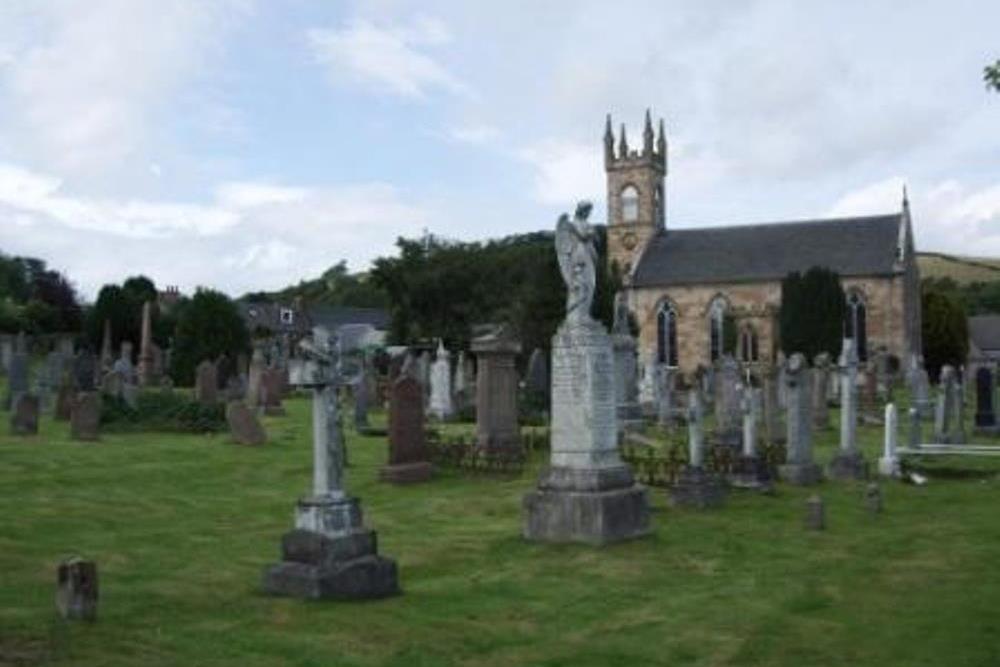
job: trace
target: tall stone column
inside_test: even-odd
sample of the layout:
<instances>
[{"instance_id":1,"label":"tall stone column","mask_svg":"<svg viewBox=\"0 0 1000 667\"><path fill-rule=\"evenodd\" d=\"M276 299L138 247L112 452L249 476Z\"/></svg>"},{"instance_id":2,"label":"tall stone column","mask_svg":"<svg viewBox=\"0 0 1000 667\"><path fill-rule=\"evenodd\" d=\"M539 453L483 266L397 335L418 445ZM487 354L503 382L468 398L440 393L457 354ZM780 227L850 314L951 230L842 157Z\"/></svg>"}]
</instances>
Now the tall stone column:
<instances>
[{"instance_id":1,"label":"tall stone column","mask_svg":"<svg viewBox=\"0 0 1000 667\"><path fill-rule=\"evenodd\" d=\"M841 431L839 452L831 459L828 472L832 479L848 480L855 479L866 479L868 475L868 465L857 446L856 437L858 400L856 382L858 367L858 360L853 339L845 339L840 360L840 370L842 383L841 418Z\"/></svg>"},{"instance_id":2,"label":"tall stone column","mask_svg":"<svg viewBox=\"0 0 1000 667\"><path fill-rule=\"evenodd\" d=\"M138 361L138 385L145 387L152 386L156 383L155 372L155 354L153 350L151 315L152 301L146 301L143 306L140 345L140 351Z\"/></svg>"},{"instance_id":3,"label":"tall stone column","mask_svg":"<svg viewBox=\"0 0 1000 667\"><path fill-rule=\"evenodd\" d=\"M295 510L295 528L282 537L282 561L267 567L263 575L263 590L269 594L318 599L364 599L384 597L400 593L395 561L378 555L375 531L364 527L359 499L346 495L343 482L344 446L337 405L337 387L347 381L340 376L339 355L332 337L323 327L316 327L311 341L304 341L303 347L308 360L297 366L293 374L296 384L313 390L313 475L312 494L298 500Z\"/></svg>"},{"instance_id":4,"label":"tall stone column","mask_svg":"<svg viewBox=\"0 0 1000 667\"><path fill-rule=\"evenodd\" d=\"M785 364L783 376L787 409L787 449L786 464L779 466L779 475L786 483L801 485L809 485L817 483L823 479L821 469L813 460L811 437L810 392L810 373L804 356L800 353L793 353Z\"/></svg>"},{"instance_id":5,"label":"tall stone column","mask_svg":"<svg viewBox=\"0 0 1000 667\"><path fill-rule=\"evenodd\" d=\"M814 358L812 397L812 403L813 425L816 430L824 430L830 428L827 399L830 371L830 355L825 352L821 352Z\"/></svg>"},{"instance_id":6,"label":"tall stone column","mask_svg":"<svg viewBox=\"0 0 1000 667\"><path fill-rule=\"evenodd\" d=\"M888 477L900 477L900 461L896 453L897 445L897 413L896 406L891 403L886 405L885 411L884 442L883 456L879 459L878 466L879 474Z\"/></svg>"},{"instance_id":7,"label":"tall stone column","mask_svg":"<svg viewBox=\"0 0 1000 667\"><path fill-rule=\"evenodd\" d=\"M520 351L520 343L510 337L502 327L488 334L472 340L471 349L477 358L476 401L476 416L477 448L491 456L509 457L522 455L519 435L517 402L518 378L514 359Z\"/></svg>"},{"instance_id":8,"label":"tall stone column","mask_svg":"<svg viewBox=\"0 0 1000 667\"><path fill-rule=\"evenodd\" d=\"M618 426L620 430L641 425L642 415L639 403L637 344L630 330L627 304L623 292L616 295L614 326L612 332L612 339L614 354L615 399L618 416Z\"/></svg>"}]
</instances>

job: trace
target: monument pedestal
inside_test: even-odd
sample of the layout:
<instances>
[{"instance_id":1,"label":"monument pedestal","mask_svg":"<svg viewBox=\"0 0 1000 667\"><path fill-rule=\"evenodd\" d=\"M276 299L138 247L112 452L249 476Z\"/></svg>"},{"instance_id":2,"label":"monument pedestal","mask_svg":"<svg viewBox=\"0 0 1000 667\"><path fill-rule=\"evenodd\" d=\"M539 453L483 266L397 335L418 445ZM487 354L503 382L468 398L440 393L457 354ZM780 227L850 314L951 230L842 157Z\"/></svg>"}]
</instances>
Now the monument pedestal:
<instances>
[{"instance_id":1,"label":"monument pedestal","mask_svg":"<svg viewBox=\"0 0 1000 667\"><path fill-rule=\"evenodd\" d=\"M412 463L384 465L379 472L380 481L399 484L416 483L429 480L433 475L433 466L429 461Z\"/></svg>"},{"instance_id":2,"label":"monument pedestal","mask_svg":"<svg viewBox=\"0 0 1000 667\"><path fill-rule=\"evenodd\" d=\"M702 467L686 465L682 468L674 485L670 488L669 497L671 506L701 509L707 509L721 506L724 502L728 491L725 480Z\"/></svg>"},{"instance_id":3,"label":"monument pedestal","mask_svg":"<svg viewBox=\"0 0 1000 667\"><path fill-rule=\"evenodd\" d=\"M737 460L734 472L729 477L730 485L738 488L762 490L772 490L774 479L770 468L765 460L758 456L749 456L743 455Z\"/></svg>"},{"instance_id":4,"label":"monument pedestal","mask_svg":"<svg viewBox=\"0 0 1000 667\"><path fill-rule=\"evenodd\" d=\"M868 465L861 453L858 451L850 452L838 452L831 461L828 468L828 473L830 478L836 480L863 480L868 478Z\"/></svg>"},{"instance_id":5,"label":"monument pedestal","mask_svg":"<svg viewBox=\"0 0 1000 667\"><path fill-rule=\"evenodd\" d=\"M780 465L778 469L779 478L783 481L790 484L804 486L817 484L822 481L823 475L821 467L814 463L808 462L806 463L791 463Z\"/></svg>"},{"instance_id":6,"label":"monument pedestal","mask_svg":"<svg viewBox=\"0 0 1000 667\"><path fill-rule=\"evenodd\" d=\"M376 533L363 527L360 507L356 498L344 497L310 497L299 501L296 510L296 528L282 536L282 561L265 568L262 587L265 593L311 599L336 599L347 600L381 598L400 594L396 562L378 555Z\"/></svg>"},{"instance_id":7,"label":"monument pedestal","mask_svg":"<svg viewBox=\"0 0 1000 667\"><path fill-rule=\"evenodd\" d=\"M527 540L547 542L582 542L600 545L643 536L650 532L649 507L647 489L635 482L628 467L623 465L604 468L549 467L542 472L536 490L525 495L523 501L524 515L523 534Z\"/></svg>"}]
</instances>

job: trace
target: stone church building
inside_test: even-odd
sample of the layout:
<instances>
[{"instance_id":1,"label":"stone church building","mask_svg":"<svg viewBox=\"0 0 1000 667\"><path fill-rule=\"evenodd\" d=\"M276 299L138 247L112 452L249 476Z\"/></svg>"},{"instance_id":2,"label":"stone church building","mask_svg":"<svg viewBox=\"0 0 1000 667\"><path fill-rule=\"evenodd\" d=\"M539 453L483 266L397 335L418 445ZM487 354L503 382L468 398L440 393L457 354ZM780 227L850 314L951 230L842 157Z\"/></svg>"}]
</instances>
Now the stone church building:
<instances>
[{"instance_id":1,"label":"stone church building","mask_svg":"<svg viewBox=\"0 0 1000 667\"><path fill-rule=\"evenodd\" d=\"M849 303L843 332L857 341L859 355L863 361L882 348L903 362L921 351L920 285L909 207L904 192L901 210L881 215L732 226L677 229L668 228L664 189L667 166L667 143L662 119L656 134L647 111L641 147L630 149L623 124L616 143L609 115L604 136L604 160L607 179L608 256L626 284L629 306L639 325L640 365L666 364L690 376L701 366L709 366L722 355L724 320L734 321L737 331L737 358L749 364L773 363L779 349L778 326L782 279L789 273L819 266L838 272Z\"/></svg>"}]
</instances>

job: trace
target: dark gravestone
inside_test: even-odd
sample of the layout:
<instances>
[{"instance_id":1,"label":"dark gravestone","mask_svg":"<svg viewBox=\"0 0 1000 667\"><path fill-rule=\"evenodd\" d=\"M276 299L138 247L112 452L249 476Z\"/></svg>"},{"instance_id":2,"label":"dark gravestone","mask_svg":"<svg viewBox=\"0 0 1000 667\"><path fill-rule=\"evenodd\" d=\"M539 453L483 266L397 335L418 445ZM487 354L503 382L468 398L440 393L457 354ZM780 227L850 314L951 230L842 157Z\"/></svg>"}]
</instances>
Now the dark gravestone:
<instances>
[{"instance_id":1,"label":"dark gravestone","mask_svg":"<svg viewBox=\"0 0 1000 667\"><path fill-rule=\"evenodd\" d=\"M418 380L406 374L402 374L392 386L390 404L389 427L389 463L380 470L380 480L396 483L404 483L425 481L431 477L432 467L427 458L424 427L423 388Z\"/></svg>"},{"instance_id":2,"label":"dark gravestone","mask_svg":"<svg viewBox=\"0 0 1000 667\"><path fill-rule=\"evenodd\" d=\"M54 412L54 419L58 421L67 421L70 419L76 392L71 382L64 381L59 387L57 394Z\"/></svg>"},{"instance_id":3,"label":"dark gravestone","mask_svg":"<svg viewBox=\"0 0 1000 667\"><path fill-rule=\"evenodd\" d=\"M92 561L88 561L77 558L73 558L63 562L58 566L56 604L59 615L64 619L94 621L97 616L98 592L98 580L96 564Z\"/></svg>"},{"instance_id":4,"label":"dark gravestone","mask_svg":"<svg viewBox=\"0 0 1000 667\"><path fill-rule=\"evenodd\" d=\"M228 390L230 381L236 374L235 362L226 354L222 354L216 361L218 389L224 391Z\"/></svg>"},{"instance_id":5,"label":"dark gravestone","mask_svg":"<svg viewBox=\"0 0 1000 667\"><path fill-rule=\"evenodd\" d=\"M12 409L16 400L20 394L27 392L29 388L29 377L28 358L26 354L18 352L12 355L8 370L8 391L5 400L5 409Z\"/></svg>"},{"instance_id":6,"label":"dark gravestone","mask_svg":"<svg viewBox=\"0 0 1000 667\"><path fill-rule=\"evenodd\" d=\"M37 395L29 393L21 393L14 400L11 417L11 433L15 435L34 435L38 433L40 402Z\"/></svg>"},{"instance_id":7,"label":"dark gravestone","mask_svg":"<svg viewBox=\"0 0 1000 667\"><path fill-rule=\"evenodd\" d=\"M73 372L77 391L89 392L95 389L96 360L93 354L88 350L84 350L77 354L74 360L74 368Z\"/></svg>"},{"instance_id":8,"label":"dark gravestone","mask_svg":"<svg viewBox=\"0 0 1000 667\"><path fill-rule=\"evenodd\" d=\"M263 371L261 378L261 382L260 397L265 415L276 416L284 416L286 413L281 402L286 382L285 377L285 370L277 368L268 368Z\"/></svg>"},{"instance_id":9,"label":"dark gravestone","mask_svg":"<svg viewBox=\"0 0 1000 667\"><path fill-rule=\"evenodd\" d=\"M72 440L93 441L99 439L100 423L100 418L102 403L101 393L95 391L78 393L73 403L71 415L71 436Z\"/></svg>"},{"instance_id":10,"label":"dark gravestone","mask_svg":"<svg viewBox=\"0 0 1000 667\"><path fill-rule=\"evenodd\" d=\"M265 444L267 439L266 433L252 410L241 401L235 400L228 403L226 410L226 416L232 438L238 444L256 446Z\"/></svg>"},{"instance_id":11,"label":"dark gravestone","mask_svg":"<svg viewBox=\"0 0 1000 667\"><path fill-rule=\"evenodd\" d=\"M210 361L206 360L199 364L196 371L195 398L197 402L206 407L211 407L216 405L218 401L218 383L216 365Z\"/></svg>"},{"instance_id":12,"label":"dark gravestone","mask_svg":"<svg viewBox=\"0 0 1000 667\"><path fill-rule=\"evenodd\" d=\"M806 510L805 525L808 530L825 530L825 512L823 500L820 496L814 495L809 498L806 502Z\"/></svg>"},{"instance_id":13,"label":"dark gravestone","mask_svg":"<svg viewBox=\"0 0 1000 667\"><path fill-rule=\"evenodd\" d=\"M977 407L975 418L975 426L977 431L986 431L997 429L997 422L995 410L995 391L993 370L983 367L976 372L976 385Z\"/></svg>"},{"instance_id":14,"label":"dark gravestone","mask_svg":"<svg viewBox=\"0 0 1000 667\"><path fill-rule=\"evenodd\" d=\"M865 507L870 514L878 514L882 512L883 507L881 487L876 483L870 483L866 486L865 493Z\"/></svg>"}]
</instances>

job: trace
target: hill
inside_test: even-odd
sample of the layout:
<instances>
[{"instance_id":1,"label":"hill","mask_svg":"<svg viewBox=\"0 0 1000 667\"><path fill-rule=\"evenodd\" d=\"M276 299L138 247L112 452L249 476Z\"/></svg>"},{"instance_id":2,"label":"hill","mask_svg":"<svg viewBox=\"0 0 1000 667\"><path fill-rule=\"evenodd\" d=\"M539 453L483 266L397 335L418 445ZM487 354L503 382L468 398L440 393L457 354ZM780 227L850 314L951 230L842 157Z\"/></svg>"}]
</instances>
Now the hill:
<instances>
[{"instance_id":1,"label":"hill","mask_svg":"<svg viewBox=\"0 0 1000 667\"><path fill-rule=\"evenodd\" d=\"M1000 259L994 258L986 258L964 257L932 252L923 252L918 254L917 260L922 278L932 278L937 279L950 278L960 285L966 285L971 283L1000 281Z\"/></svg>"}]
</instances>

